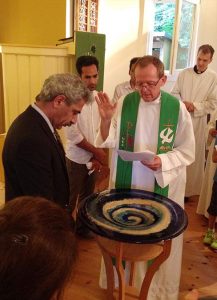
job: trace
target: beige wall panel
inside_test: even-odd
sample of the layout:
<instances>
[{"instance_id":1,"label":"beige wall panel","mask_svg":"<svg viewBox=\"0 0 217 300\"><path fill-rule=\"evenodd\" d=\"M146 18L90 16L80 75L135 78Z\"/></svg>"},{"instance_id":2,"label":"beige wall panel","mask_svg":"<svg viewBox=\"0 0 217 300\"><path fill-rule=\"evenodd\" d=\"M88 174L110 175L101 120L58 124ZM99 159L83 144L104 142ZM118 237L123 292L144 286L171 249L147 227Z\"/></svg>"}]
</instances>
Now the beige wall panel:
<instances>
[{"instance_id":1,"label":"beige wall panel","mask_svg":"<svg viewBox=\"0 0 217 300\"><path fill-rule=\"evenodd\" d=\"M68 72L72 74L77 74L75 67L75 62L76 60L74 55L70 55L67 57L60 58L57 60L58 66L58 72L62 73L64 72Z\"/></svg>"},{"instance_id":2,"label":"beige wall panel","mask_svg":"<svg viewBox=\"0 0 217 300\"><path fill-rule=\"evenodd\" d=\"M30 57L25 55L18 55L17 58L17 75L18 81L17 85L18 89L17 91L18 95L18 110L19 112L24 111L31 101L30 96L30 71L31 73L30 66Z\"/></svg>"},{"instance_id":3,"label":"beige wall panel","mask_svg":"<svg viewBox=\"0 0 217 300\"><path fill-rule=\"evenodd\" d=\"M39 57L41 61L41 57L35 56L30 56L30 79L29 77L30 85L30 97L29 101L32 103L33 103L37 94L39 93L43 83L44 79L41 75L41 67L43 67L44 66L40 63L39 62Z\"/></svg>"},{"instance_id":4,"label":"beige wall panel","mask_svg":"<svg viewBox=\"0 0 217 300\"><path fill-rule=\"evenodd\" d=\"M5 117L4 108L4 101L3 84L3 79L2 75L3 77L2 70L2 58L0 55L0 134L5 132L5 122L4 115Z\"/></svg>"},{"instance_id":5,"label":"beige wall panel","mask_svg":"<svg viewBox=\"0 0 217 300\"><path fill-rule=\"evenodd\" d=\"M41 59L40 64L41 62L41 72L42 70L41 76L42 78L46 78L52 74L58 73L57 72L57 60L58 58L53 56L49 57L47 57L43 56Z\"/></svg>"},{"instance_id":6,"label":"beige wall panel","mask_svg":"<svg viewBox=\"0 0 217 300\"><path fill-rule=\"evenodd\" d=\"M18 92L18 88L17 67L17 56L13 54L4 54L3 57L3 83L4 97L5 119L5 127L7 131L8 125L9 124L15 119L18 114L19 110ZM4 71L7 70L6 72Z\"/></svg>"},{"instance_id":7,"label":"beige wall panel","mask_svg":"<svg viewBox=\"0 0 217 300\"><path fill-rule=\"evenodd\" d=\"M56 62L57 64L57 73L66 73L70 72L69 70L70 68L69 63L70 65L70 60L67 58L63 57L59 57Z\"/></svg>"},{"instance_id":8,"label":"beige wall panel","mask_svg":"<svg viewBox=\"0 0 217 300\"><path fill-rule=\"evenodd\" d=\"M31 102L33 102L35 98L35 96L39 93L45 79L52 74L59 73L63 73L70 72L71 57L61 57L59 56L55 57L51 57L39 56L41 57L35 56L31 56L30 59L30 96Z\"/></svg>"},{"instance_id":9,"label":"beige wall panel","mask_svg":"<svg viewBox=\"0 0 217 300\"><path fill-rule=\"evenodd\" d=\"M31 47L14 47L9 46L4 48L2 52L2 63L3 85L4 95L5 117L6 131L14 119L30 104L34 102L35 97L40 91L42 85L45 79L52 74L69 72L71 67L71 58L67 53L67 49Z\"/></svg>"}]
</instances>

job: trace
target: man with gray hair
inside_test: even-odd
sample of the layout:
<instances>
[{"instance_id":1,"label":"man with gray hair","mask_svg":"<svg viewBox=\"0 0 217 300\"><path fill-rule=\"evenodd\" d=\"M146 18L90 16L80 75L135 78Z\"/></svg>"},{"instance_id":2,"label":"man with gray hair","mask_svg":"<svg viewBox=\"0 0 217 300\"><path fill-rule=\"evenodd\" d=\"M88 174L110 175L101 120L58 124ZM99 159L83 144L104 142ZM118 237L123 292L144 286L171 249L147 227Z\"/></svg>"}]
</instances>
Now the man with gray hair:
<instances>
[{"instance_id":1,"label":"man with gray hair","mask_svg":"<svg viewBox=\"0 0 217 300\"><path fill-rule=\"evenodd\" d=\"M89 100L89 91L82 82L78 76L69 74L55 74L46 79L40 93L36 97L36 102L30 106L14 120L8 131L3 150L3 162L5 173L6 202L16 197L25 195L36 196L41 196L53 201L64 207L68 207L69 201L69 187L68 178L65 161L65 154L58 135L56 129L60 129L63 126L69 126L76 122L78 113L79 114L83 106Z\"/></svg>"}]
</instances>

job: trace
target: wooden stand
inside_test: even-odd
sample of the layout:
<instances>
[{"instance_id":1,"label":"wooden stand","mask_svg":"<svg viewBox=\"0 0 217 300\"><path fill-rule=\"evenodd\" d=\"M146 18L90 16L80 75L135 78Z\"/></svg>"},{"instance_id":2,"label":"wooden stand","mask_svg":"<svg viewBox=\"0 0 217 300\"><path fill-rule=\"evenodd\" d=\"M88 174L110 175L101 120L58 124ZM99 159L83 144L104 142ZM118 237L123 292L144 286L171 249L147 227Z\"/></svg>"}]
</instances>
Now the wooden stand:
<instances>
[{"instance_id":1,"label":"wooden stand","mask_svg":"<svg viewBox=\"0 0 217 300\"><path fill-rule=\"evenodd\" d=\"M146 300L150 284L155 272L156 272L161 264L169 257L171 248L172 240L167 240L157 244L141 244L125 243L104 238L100 236L96 236L97 242L101 250L105 264L107 280L107 300L115 300L115 293L119 294L117 300L125 300L125 295L128 295L132 297L132 299ZM135 262L152 260L155 259L150 266L149 266L143 281L140 292L133 288ZM130 270L130 274L129 285L126 285L125 280L124 272L125 272L122 262L124 260L130 262L131 265ZM113 266L115 267L118 274L118 279L119 289L115 291L114 272ZM115 258L115 266L113 265L112 258Z\"/></svg>"}]
</instances>

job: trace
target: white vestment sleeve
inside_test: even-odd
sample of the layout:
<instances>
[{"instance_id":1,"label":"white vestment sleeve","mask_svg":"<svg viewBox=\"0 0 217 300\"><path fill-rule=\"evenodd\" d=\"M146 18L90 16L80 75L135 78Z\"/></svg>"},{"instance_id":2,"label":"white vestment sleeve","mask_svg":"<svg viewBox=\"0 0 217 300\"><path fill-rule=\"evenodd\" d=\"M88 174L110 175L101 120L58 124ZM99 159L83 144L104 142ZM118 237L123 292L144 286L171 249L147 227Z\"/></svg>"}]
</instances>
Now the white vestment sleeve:
<instances>
[{"instance_id":1,"label":"white vestment sleeve","mask_svg":"<svg viewBox=\"0 0 217 300\"><path fill-rule=\"evenodd\" d=\"M116 144L116 132L117 124L116 117L114 116L111 121L110 129L109 130L109 134L106 140L104 141L101 135L101 131L99 130L97 135L96 138L95 143L95 147L102 148L114 148Z\"/></svg>"},{"instance_id":2,"label":"white vestment sleeve","mask_svg":"<svg viewBox=\"0 0 217 300\"><path fill-rule=\"evenodd\" d=\"M195 143L192 123L190 115L187 111L183 103L181 101L180 106L179 121L178 123L175 141L173 150L163 154L157 155L161 158L162 166L161 170L155 171L155 177L158 183L161 187L165 187L178 177L185 167L189 165L194 161L195 151ZM178 125L181 124L181 126Z\"/></svg>"},{"instance_id":3,"label":"white vestment sleeve","mask_svg":"<svg viewBox=\"0 0 217 300\"><path fill-rule=\"evenodd\" d=\"M112 100L113 103L117 102L117 101L120 97L119 89L118 86L116 86Z\"/></svg>"},{"instance_id":4,"label":"white vestment sleeve","mask_svg":"<svg viewBox=\"0 0 217 300\"><path fill-rule=\"evenodd\" d=\"M171 94L177 98L177 99L182 100L181 98L179 85L180 83L180 77L179 75L172 89Z\"/></svg>"},{"instance_id":5,"label":"white vestment sleeve","mask_svg":"<svg viewBox=\"0 0 217 300\"><path fill-rule=\"evenodd\" d=\"M210 88L209 94L208 94L206 99L200 102L193 102L194 105L196 109L194 111L194 117L200 117L208 114L213 112L215 109L217 105L217 81L213 82L211 87Z\"/></svg>"}]
</instances>

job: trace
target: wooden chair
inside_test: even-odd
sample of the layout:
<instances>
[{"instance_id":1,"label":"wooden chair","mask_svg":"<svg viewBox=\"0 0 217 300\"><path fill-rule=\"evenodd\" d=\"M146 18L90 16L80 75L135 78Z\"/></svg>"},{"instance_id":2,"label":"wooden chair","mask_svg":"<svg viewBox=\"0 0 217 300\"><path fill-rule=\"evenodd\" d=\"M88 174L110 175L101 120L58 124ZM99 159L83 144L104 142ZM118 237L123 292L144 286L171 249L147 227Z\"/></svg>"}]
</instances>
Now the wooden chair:
<instances>
[{"instance_id":1,"label":"wooden chair","mask_svg":"<svg viewBox=\"0 0 217 300\"><path fill-rule=\"evenodd\" d=\"M163 241L162 243L150 244L141 244L125 243L108 239L97 235L96 239L102 253L105 265L107 278L107 300L114 300L116 299L121 300L125 300L125 295L133 297L129 299L147 300L148 290L155 272L156 272L161 264L168 258L170 254L172 240ZM139 261L149 261L150 260L154 261L149 266L142 284L140 292L133 287L134 275L135 263ZM122 261L124 260L131 262L129 285L126 285L125 280L124 272L125 272ZM117 272L118 278L119 289L117 291L115 288L113 263L114 259L115 257L115 268ZM115 299L115 294L119 296Z\"/></svg>"}]
</instances>

